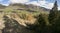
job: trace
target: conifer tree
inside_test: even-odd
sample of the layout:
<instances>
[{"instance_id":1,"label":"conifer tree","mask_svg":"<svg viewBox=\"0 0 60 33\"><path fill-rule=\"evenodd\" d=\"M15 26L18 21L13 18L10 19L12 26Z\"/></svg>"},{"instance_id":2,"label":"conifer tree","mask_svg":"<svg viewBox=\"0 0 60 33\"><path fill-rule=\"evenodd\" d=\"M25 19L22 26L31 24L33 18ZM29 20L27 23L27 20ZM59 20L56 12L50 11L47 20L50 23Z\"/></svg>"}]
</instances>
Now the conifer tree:
<instances>
[{"instance_id":1,"label":"conifer tree","mask_svg":"<svg viewBox=\"0 0 60 33\"><path fill-rule=\"evenodd\" d=\"M54 6L50 12L49 17L49 21L51 25L52 23L51 30L52 28L52 33L58 33L60 28L59 29L60 25L59 23L60 23L59 19L60 20L58 8L57 1L55 1Z\"/></svg>"},{"instance_id":2,"label":"conifer tree","mask_svg":"<svg viewBox=\"0 0 60 33\"><path fill-rule=\"evenodd\" d=\"M48 18L50 23L54 23L58 17L58 10L57 1L55 1L54 6L52 9L53 10L50 10L49 18Z\"/></svg>"},{"instance_id":3,"label":"conifer tree","mask_svg":"<svg viewBox=\"0 0 60 33\"><path fill-rule=\"evenodd\" d=\"M46 30L46 25L45 20L43 14L40 14L37 19L38 25L39 26L37 30L38 32L39 33L45 33L47 29Z\"/></svg>"}]
</instances>

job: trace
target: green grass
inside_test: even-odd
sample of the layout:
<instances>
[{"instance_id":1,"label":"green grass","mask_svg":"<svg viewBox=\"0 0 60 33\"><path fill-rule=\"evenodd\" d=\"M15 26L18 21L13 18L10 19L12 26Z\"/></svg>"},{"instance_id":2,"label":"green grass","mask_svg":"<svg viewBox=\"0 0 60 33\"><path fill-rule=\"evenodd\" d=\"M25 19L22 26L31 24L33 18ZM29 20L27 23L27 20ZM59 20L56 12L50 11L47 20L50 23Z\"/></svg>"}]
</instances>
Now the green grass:
<instances>
[{"instance_id":1,"label":"green grass","mask_svg":"<svg viewBox=\"0 0 60 33\"><path fill-rule=\"evenodd\" d=\"M30 12L26 10L13 10L13 8L7 7L9 8L5 8L3 11L7 14L10 14L14 12L16 12L16 13L21 15L25 14L23 15L28 14L32 14L33 16L37 16L42 13L43 14L48 14L48 12L46 11L40 11Z\"/></svg>"}]
</instances>

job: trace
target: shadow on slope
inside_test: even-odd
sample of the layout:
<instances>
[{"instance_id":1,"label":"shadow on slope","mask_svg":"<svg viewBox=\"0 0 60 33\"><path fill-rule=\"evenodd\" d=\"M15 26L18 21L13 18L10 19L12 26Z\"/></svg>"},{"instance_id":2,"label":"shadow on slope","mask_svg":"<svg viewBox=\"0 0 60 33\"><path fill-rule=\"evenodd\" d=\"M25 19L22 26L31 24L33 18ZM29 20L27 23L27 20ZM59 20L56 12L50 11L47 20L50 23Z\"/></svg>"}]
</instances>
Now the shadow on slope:
<instances>
[{"instance_id":1,"label":"shadow on slope","mask_svg":"<svg viewBox=\"0 0 60 33\"><path fill-rule=\"evenodd\" d=\"M5 23L5 27L6 28L2 29L2 33L36 33L32 30L26 29L27 28L21 25L15 20L11 18L11 19L5 15L3 18L4 18Z\"/></svg>"}]
</instances>

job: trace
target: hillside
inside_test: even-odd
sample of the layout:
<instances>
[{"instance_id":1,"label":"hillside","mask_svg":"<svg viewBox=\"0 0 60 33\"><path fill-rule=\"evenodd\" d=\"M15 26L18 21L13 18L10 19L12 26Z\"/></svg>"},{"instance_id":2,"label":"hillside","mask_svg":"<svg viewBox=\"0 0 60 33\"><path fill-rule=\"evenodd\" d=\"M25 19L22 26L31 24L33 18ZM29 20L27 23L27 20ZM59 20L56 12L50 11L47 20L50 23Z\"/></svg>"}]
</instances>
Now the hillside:
<instances>
[{"instance_id":1,"label":"hillside","mask_svg":"<svg viewBox=\"0 0 60 33\"><path fill-rule=\"evenodd\" d=\"M9 8L13 10L24 10L32 12L37 11L48 11L50 10L43 7L37 6L31 4L27 5L26 4L22 4L18 3L20 4L10 4L9 6L5 6L0 4L0 9Z\"/></svg>"},{"instance_id":2,"label":"hillside","mask_svg":"<svg viewBox=\"0 0 60 33\"><path fill-rule=\"evenodd\" d=\"M16 4L11 4L8 6L0 5L0 33L59 33L60 31L60 10L58 10L58 5L56 0L54 4L54 5L51 10L49 9L47 9L43 7L37 6L30 4L29 5L25 4L15 3Z\"/></svg>"},{"instance_id":3,"label":"hillside","mask_svg":"<svg viewBox=\"0 0 60 33\"><path fill-rule=\"evenodd\" d=\"M49 9L48 9L41 7L30 4L31 5L21 4L9 4L11 5L7 6L0 5L0 13L1 17L0 15L0 22L1 20L0 25L0 29L2 29L6 27L4 23L6 22L7 24L8 22L11 23L9 21L16 23L20 24L18 25L21 26L19 25L23 26L25 26L20 28L21 30L20 31L24 33L25 33L25 31L21 29L24 29L30 32L31 33L32 33L32 31L28 29L25 28L27 27L28 28L30 27L26 24L32 25L36 24L36 18L40 13L47 14L49 13ZM34 30L33 32L35 33ZM7 23L6 21L7 19Z\"/></svg>"}]
</instances>

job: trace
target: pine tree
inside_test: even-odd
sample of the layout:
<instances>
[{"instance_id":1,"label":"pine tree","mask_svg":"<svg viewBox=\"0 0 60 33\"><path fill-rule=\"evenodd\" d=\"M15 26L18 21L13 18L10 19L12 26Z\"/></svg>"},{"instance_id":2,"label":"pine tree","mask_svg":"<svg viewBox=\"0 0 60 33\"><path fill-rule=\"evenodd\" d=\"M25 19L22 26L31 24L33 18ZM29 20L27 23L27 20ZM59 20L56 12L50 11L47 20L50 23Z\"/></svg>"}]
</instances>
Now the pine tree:
<instances>
[{"instance_id":1,"label":"pine tree","mask_svg":"<svg viewBox=\"0 0 60 33\"><path fill-rule=\"evenodd\" d=\"M50 12L49 16L49 20L50 24L52 24L51 28L52 32L53 33L58 33L60 28L59 29L60 25L60 21L58 20L60 20L58 8L57 2L56 0L54 6Z\"/></svg>"},{"instance_id":2,"label":"pine tree","mask_svg":"<svg viewBox=\"0 0 60 33\"><path fill-rule=\"evenodd\" d=\"M55 19L58 19L58 7L57 9L58 5L57 7L57 1L55 1L54 8L53 6L52 10L50 10L49 18L49 22L55 24L53 23L57 20Z\"/></svg>"},{"instance_id":3,"label":"pine tree","mask_svg":"<svg viewBox=\"0 0 60 33\"><path fill-rule=\"evenodd\" d=\"M42 14L40 14L37 19L38 25L37 32L40 33L46 33L47 30L46 27L47 29L46 24L44 17L44 15Z\"/></svg>"}]
</instances>

